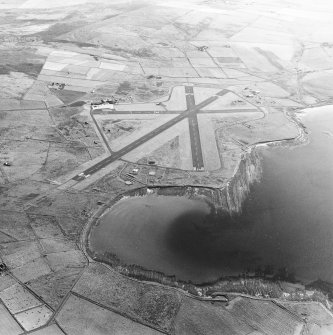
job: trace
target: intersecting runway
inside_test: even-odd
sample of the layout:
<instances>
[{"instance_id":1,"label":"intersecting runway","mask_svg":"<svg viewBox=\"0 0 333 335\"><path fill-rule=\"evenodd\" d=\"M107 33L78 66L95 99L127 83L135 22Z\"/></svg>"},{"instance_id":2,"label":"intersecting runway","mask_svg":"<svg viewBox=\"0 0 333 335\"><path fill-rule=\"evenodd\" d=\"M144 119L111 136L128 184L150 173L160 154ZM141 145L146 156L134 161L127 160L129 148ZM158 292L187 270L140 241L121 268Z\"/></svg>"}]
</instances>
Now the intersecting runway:
<instances>
[{"instance_id":1,"label":"intersecting runway","mask_svg":"<svg viewBox=\"0 0 333 335\"><path fill-rule=\"evenodd\" d=\"M110 156L104 159L98 163L88 168L81 173L73 177L72 180L79 181L84 179L88 176L98 171L122 157L146 142L152 139L184 119L188 118L189 124L189 128L193 166L193 170L200 171L204 170L204 162L198 124L197 113L206 113L209 111L202 111L202 109L220 97L228 93L228 90L222 90L215 95L208 98L196 105L195 103L193 86L185 86L185 90L187 109L184 111L162 111L155 112L149 111L128 111L114 112L117 114L146 114L159 113L164 114L168 113L172 114L179 113L179 115L160 126L124 147L118 151L112 152ZM243 110L225 110L223 111L214 111L214 113L238 112ZM93 112L98 115L98 110ZM247 112L254 110L247 109ZM91 114L96 124L96 122L91 112ZM102 139L106 140L104 135ZM108 142L107 145L109 147Z\"/></svg>"}]
</instances>

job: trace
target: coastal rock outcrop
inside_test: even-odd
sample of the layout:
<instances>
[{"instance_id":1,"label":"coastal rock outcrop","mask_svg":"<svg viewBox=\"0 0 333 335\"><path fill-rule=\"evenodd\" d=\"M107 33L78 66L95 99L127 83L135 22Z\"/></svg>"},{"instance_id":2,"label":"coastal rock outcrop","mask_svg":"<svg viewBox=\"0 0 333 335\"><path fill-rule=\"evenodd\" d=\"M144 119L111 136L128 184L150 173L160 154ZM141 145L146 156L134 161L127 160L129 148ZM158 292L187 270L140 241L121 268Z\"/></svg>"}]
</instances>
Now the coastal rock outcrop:
<instances>
[{"instance_id":1,"label":"coastal rock outcrop","mask_svg":"<svg viewBox=\"0 0 333 335\"><path fill-rule=\"evenodd\" d=\"M226 187L222 192L224 192L226 196L228 206L228 210L231 215L233 214L240 213L242 208L243 203L250 191L251 184L260 180L262 173L262 169L261 158L256 150L251 150L250 152L245 154L234 174L232 178L228 183Z\"/></svg>"}]
</instances>

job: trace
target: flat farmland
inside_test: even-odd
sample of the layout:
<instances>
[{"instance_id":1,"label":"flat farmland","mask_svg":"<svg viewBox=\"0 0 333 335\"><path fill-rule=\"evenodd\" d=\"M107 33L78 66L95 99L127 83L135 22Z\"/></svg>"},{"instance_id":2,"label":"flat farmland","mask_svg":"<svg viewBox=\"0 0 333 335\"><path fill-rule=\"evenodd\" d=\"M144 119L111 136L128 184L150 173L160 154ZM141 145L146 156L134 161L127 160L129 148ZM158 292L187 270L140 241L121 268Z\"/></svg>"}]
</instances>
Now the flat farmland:
<instances>
[{"instance_id":1,"label":"flat farmland","mask_svg":"<svg viewBox=\"0 0 333 335\"><path fill-rule=\"evenodd\" d=\"M108 333L119 335L157 335L162 333L155 330L134 322L129 319L124 317L109 310L98 306L88 301L84 300L72 295L67 302L62 311L57 317L58 322L67 333L69 330L72 335L88 335L93 334L100 335ZM89 323L87 323L87 319L90 319Z\"/></svg>"},{"instance_id":2,"label":"flat farmland","mask_svg":"<svg viewBox=\"0 0 333 335\"><path fill-rule=\"evenodd\" d=\"M3 332L7 335L17 335L22 333L22 330L18 323L15 320L1 303L0 308L0 325Z\"/></svg>"}]
</instances>

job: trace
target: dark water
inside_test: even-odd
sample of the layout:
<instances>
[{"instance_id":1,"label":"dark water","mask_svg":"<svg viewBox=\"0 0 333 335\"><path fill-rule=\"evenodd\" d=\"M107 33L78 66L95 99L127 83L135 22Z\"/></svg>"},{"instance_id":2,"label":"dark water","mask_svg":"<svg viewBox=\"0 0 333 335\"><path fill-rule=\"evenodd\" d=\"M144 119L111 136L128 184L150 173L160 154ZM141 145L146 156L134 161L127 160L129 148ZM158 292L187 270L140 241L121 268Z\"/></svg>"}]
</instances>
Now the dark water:
<instances>
[{"instance_id":1,"label":"dark water","mask_svg":"<svg viewBox=\"0 0 333 335\"><path fill-rule=\"evenodd\" d=\"M322 279L333 283L333 109L324 108L312 111L303 117L303 121L310 131L310 144L291 148L270 148L262 149L263 161L263 174L261 182L253 185L250 195L244 204L242 214L236 217L216 216L208 204L200 200L190 200L182 197L149 195L141 198L128 198L119 202L107 213L103 216L98 226L93 229L90 241L91 249L100 253L107 251L114 253L125 263L140 265L148 269L160 271L168 275L176 275L179 279L200 282L210 281L226 275L236 275L248 270L252 271L260 268L268 272L279 272L286 276L293 276L306 282Z\"/></svg>"}]
</instances>

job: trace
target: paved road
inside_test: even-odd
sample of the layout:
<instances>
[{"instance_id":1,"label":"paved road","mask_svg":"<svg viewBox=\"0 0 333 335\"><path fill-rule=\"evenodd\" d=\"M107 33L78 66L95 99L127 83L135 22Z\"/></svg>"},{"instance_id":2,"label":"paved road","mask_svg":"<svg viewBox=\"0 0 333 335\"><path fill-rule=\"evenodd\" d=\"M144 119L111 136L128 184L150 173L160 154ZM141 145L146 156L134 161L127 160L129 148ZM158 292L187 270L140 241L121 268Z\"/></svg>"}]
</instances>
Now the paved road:
<instances>
[{"instance_id":1,"label":"paved road","mask_svg":"<svg viewBox=\"0 0 333 335\"><path fill-rule=\"evenodd\" d=\"M218 110L202 110L201 109L200 114L210 114L208 113L215 114L213 113L220 114L239 113L243 113L258 112L258 109L254 109L255 108L251 109L236 109Z\"/></svg>"},{"instance_id":2,"label":"paved road","mask_svg":"<svg viewBox=\"0 0 333 335\"><path fill-rule=\"evenodd\" d=\"M221 90L221 91L217 93L217 95L222 96L230 92L229 90L225 89Z\"/></svg>"},{"instance_id":3,"label":"paved road","mask_svg":"<svg viewBox=\"0 0 333 335\"><path fill-rule=\"evenodd\" d=\"M80 174L76 175L71 179L78 181L85 179L85 176L90 175L100 170L146 142L188 117L190 121L190 135L193 131L193 141L195 142L194 147L192 150L192 156L194 157L193 164L195 168L202 169L203 165L202 153L200 139L199 131L197 123L196 114L199 110L217 99L217 96L213 96L203 101L199 104L195 106L193 94L193 87L187 85L184 90L189 94L187 99L188 105L188 109L174 118L168 121L159 127L116 152L114 152L108 157L96 164L85 170ZM192 118L194 114L196 118Z\"/></svg>"},{"instance_id":4,"label":"paved road","mask_svg":"<svg viewBox=\"0 0 333 335\"><path fill-rule=\"evenodd\" d=\"M124 115L131 114L178 114L184 112L182 111L170 111L164 110L146 111L134 111L136 110L130 111L126 111L110 110L110 112L108 113L106 113L100 110L94 110L93 114L95 115L100 114L117 114L115 115L122 114L126 114Z\"/></svg>"}]
</instances>

